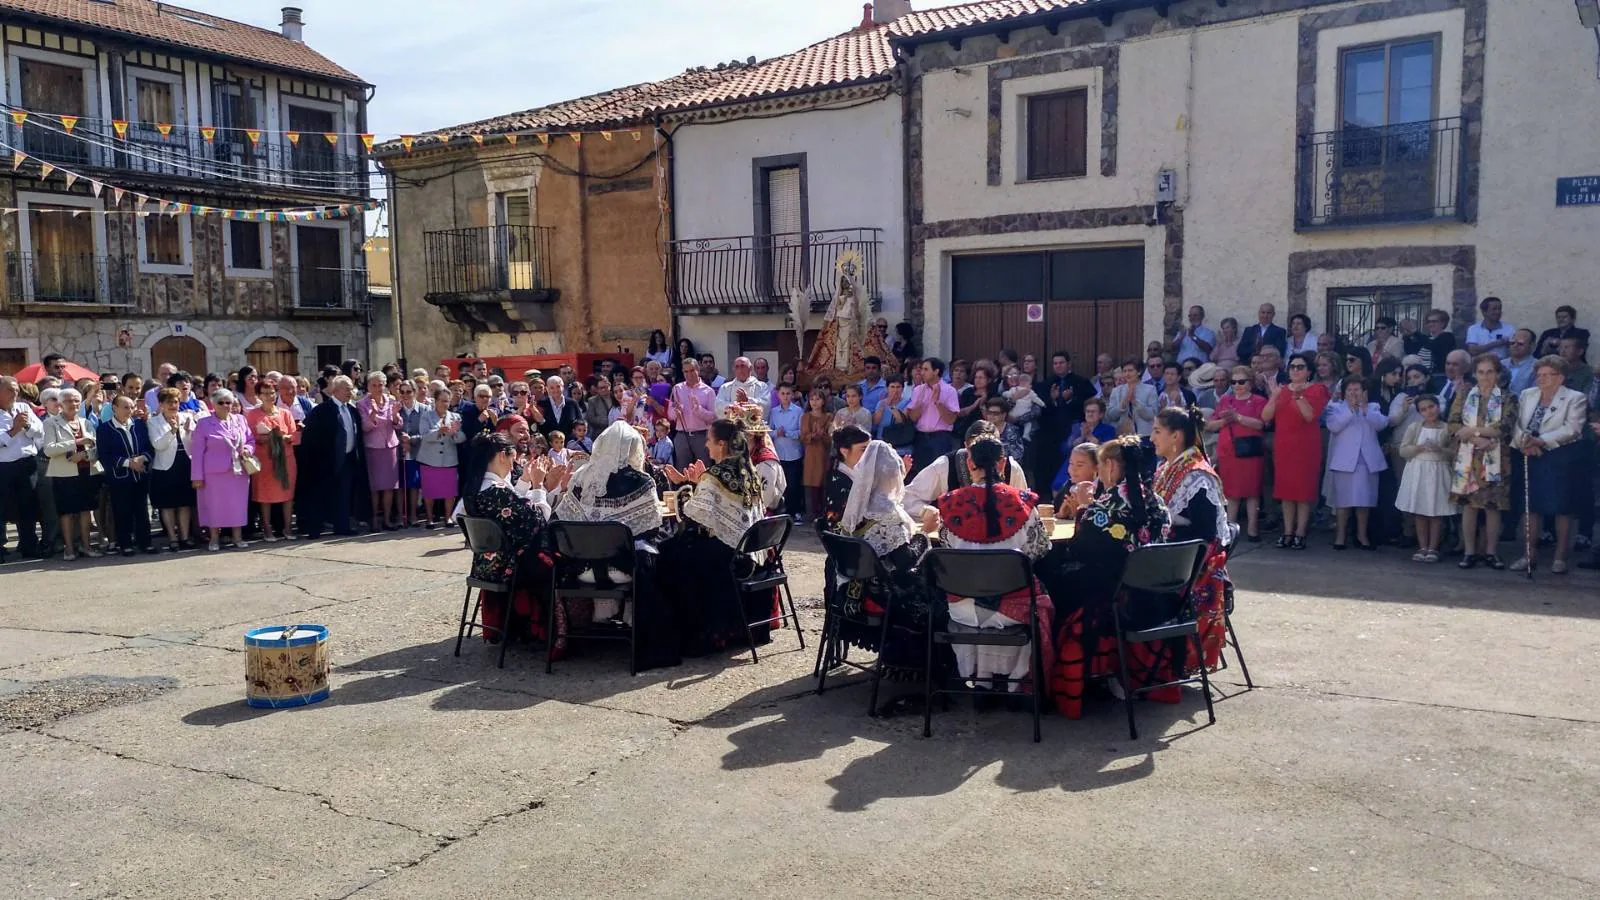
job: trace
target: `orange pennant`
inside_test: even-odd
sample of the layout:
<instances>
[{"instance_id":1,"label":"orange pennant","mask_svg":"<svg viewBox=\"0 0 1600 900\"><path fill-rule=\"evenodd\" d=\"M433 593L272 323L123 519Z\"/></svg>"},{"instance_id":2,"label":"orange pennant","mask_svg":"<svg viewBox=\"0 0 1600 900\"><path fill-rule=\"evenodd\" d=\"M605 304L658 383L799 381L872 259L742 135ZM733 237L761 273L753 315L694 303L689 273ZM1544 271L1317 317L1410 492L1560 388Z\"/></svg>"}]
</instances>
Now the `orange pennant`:
<instances>
[{"instance_id":1,"label":"orange pennant","mask_svg":"<svg viewBox=\"0 0 1600 900\"><path fill-rule=\"evenodd\" d=\"M632 139L636 142L638 142L642 139L642 135L640 131L635 130L631 132Z\"/></svg>"},{"instance_id":2,"label":"orange pennant","mask_svg":"<svg viewBox=\"0 0 1600 900\"><path fill-rule=\"evenodd\" d=\"M601 135L605 141L610 142L613 140L613 136L612 132L608 131L601 131Z\"/></svg>"},{"instance_id":3,"label":"orange pennant","mask_svg":"<svg viewBox=\"0 0 1600 900\"><path fill-rule=\"evenodd\" d=\"M257 129L246 129L245 133L252 144L253 145L259 144L262 135L262 131Z\"/></svg>"},{"instance_id":4,"label":"orange pennant","mask_svg":"<svg viewBox=\"0 0 1600 900\"><path fill-rule=\"evenodd\" d=\"M549 145L550 137L548 133L538 133L537 136L541 143L545 145Z\"/></svg>"},{"instance_id":5,"label":"orange pennant","mask_svg":"<svg viewBox=\"0 0 1600 900\"><path fill-rule=\"evenodd\" d=\"M407 153L411 152L415 141L415 137L411 135L402 135L400 138L400 142L403 148Z\"/></svg>"},{"instance_id":6,"label":"orange pennant","mask_svg":"<svg viewBox=\"0 0 1600 900\"><path fill-rule=\"evenodd\" d=\"M50 174L57 168L48 162L41 162L41 168L39 177L41 181L49 178Z\"/></svg>"},{"instance_id":7,"label":"orange pennant","mask_svg":"<svg viewBox=\"0 0 1600 900\"><path fill-rule=\"evenodd\" d=\"M480 134L472 134L471 136L474 142L479 146L483 146L484 142L484 135Z\"/></svg>"},{"instance_id":8,"label":"orange pennant","mask_svg":"<svg viewBox=\"0 0 1600 900\"><path fill-rule=\"evenodd\" d=\"M323 136L330 145L337 145L339 136L337 133L323 133Z\"/></svg>"},{"instance_id":9,"label":"orange pennant","mask_svg":"<svg viewBox=\"0 0 1600 900\"><path fill-rule=\"evenodd\" d=\"M506 141L513 146L517 145L519 138L518 134L506 134Z\"/></svg>"},{"instance_id":10,"label":"orange pennant","mask_svg":"<svg viewBox=\"0 0 1600 900\"><path fill-rule=\"evenodd\" d=\"M169 123L157 123L155 127L164 139L169 137L173 129L173 125Z\"/></svg>"},{"instance_id":11,"label":"orange pennant","mask_svg":"<svg viewBox=\"0 0 1600 900\"><path fill-rule=\"evenodd\" d=\"M295 131L286 132L286 136L291 144L297 146L300 138L300 133Z\"/></svg>"},{"instance_id":12,"label":"orange pennant","mask_svg":"<svg viewBox=\"0 0 1600 900\"><path fill-rule=\"evenodd\" d=\"M205 142L210 143L214 141L217 129L213 126L201 126L200 132Z\"/></svg>"},{"instance_id":13,"label":"orange pennant","mask_svg":"<svg viewBox=\"0 0 1600 900\"><path fill-rule=\"evenodd\" d=\"M581 143L582 135L578 132L569 132L568 135L574 143Z\"/></svg>"},{"instance_id":14,"label":"orange pennant","mask_svg":"<svg viewBox=\"0 0 1600 900\"><path fill-rule=\"evenodd\" d=\"M62 115L60 118L61 123L66 132L70 135L75 127L79 120L79 116L69 115Z\"/></svg>"},{"instance_id":15,"label":"orange pennant","mask_svg":"<svg viewBox=\"0 0 1600 900\"><path fill-rule=\"evenodd\" d=\"M112 124L116 135L120 139L126 139L128 128L128 122L125 120L113 120Z\"/></svg>"},{"instance_id":16,"label":"orange pennant","mask_svg":"<svg viewBox=\"0 0 1600 900\"><path fill-rule=\"evenodd\" d=\"M10 114L13 121L16 126L20 127L24 125L28 117L28 112L19 110L13 110Z\"/></svg>"},{"instance_id":17,"label":"orange pennant","mask_svg":"<svg viewBox=\"0 0 1600 900\"><path fill-rule=\"evenodd\" d=\"M364 147L368 152L372 151L375 143L374 135L370 134L361 134L359 137Z\"/></svg>"}]
</instances>

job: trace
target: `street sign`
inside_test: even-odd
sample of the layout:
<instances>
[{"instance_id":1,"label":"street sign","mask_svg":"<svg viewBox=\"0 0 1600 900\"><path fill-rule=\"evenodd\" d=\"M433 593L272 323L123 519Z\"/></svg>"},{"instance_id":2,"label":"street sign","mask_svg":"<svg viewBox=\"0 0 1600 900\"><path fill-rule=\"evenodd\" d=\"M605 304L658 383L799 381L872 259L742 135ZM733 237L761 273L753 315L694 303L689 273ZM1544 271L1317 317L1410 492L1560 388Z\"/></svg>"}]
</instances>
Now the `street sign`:
<instances>
[{"instance_id":1,"label":"street sign","mask_svg":"<svg viewBox=\"0 0 1600 900\"><path fill-rule=\"evenodd\" d=\"M1029 323L1043 323L1045 308L1043 303L1028 303L1026 309L1026 321Z\"/></svg>"},{"instance_id":2,"label":"street sign","mask_svg":"<svg viewBox=\"0 0 1600 900\"><path fill-rule=\"evenodd\" d=\"M1600 175L1592 176L1557 178L1556 203L1558 207L1569 206L1600 205Z\"/></svg>"}]
</instances>

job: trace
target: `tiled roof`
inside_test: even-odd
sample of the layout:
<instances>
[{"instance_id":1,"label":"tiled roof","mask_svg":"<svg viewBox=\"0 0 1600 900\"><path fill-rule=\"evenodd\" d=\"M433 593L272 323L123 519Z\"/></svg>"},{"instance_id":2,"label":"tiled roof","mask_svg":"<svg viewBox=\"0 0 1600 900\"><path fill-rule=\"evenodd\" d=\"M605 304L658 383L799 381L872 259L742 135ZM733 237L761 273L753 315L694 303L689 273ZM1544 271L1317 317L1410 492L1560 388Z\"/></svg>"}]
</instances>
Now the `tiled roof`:
<instances>
[{"instance_id":1,"label":"tiled roof","mask_svg":"<svg viewBox=\"0 0 1600 900\"><path fill-rule=\"evenodd\" d=\"M1050 12L1100 2L1100 0L979 0L979 2L915 11L894 21L889 27L894 38L907 38L998 22L1013 18Z\"/></svg>"},{"instance_id":2,"label":"tiled roof","mask_svg":"<svg viewBox=\"0 0 1600 900\"><path fill-rule=\"evenodd\" d=\"M884 25L844 33L793 53L748 66L734 76L706 89L682 96L661 105L663 111L677 110L745 101L808 90L816 90L887 78L892 74L895 63L889 43L889 28Z\"/></svg>"},{"instance_id":3,"label":"tiled roof","mask_svg":"<svg viewBox=\"0 0 1600 900\"><path fill-rule=\"evenodd\" d=\"M271 67L363 84L362 79L302 43L288 39L278 32L151 0L0 0L0 14L14 12L116 33Z\"/></svg>"}]
</instances>

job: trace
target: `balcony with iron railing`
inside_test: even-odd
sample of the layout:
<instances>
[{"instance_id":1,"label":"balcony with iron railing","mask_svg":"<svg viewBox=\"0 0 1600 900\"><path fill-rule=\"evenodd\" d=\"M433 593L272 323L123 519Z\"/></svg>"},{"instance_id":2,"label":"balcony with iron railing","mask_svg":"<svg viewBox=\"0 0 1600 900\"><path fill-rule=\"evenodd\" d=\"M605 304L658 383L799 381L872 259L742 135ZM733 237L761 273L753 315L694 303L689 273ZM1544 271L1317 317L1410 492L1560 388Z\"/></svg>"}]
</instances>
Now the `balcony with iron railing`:
<instances>
[{"instance_id":1,"label":"balcony with iron railing","mask_svg":"<svg viewBox=\"0 0 1600 900\"><path fill-rule=\"evenodd\" d=\"M675 282L670 304L677 309L711 312L787 312L791 293L798 289L806 294L814 311L826 309L838 294L837 262L843 254L853 253L860 257L859 290L876 310L881 301L878 267L882 241L880 228L849 228L778 234L686 239L670 242Z\"/></svg>"},{"instance_id":2,"label":"balcony with iron railing","mask_svg":"<svg viewBox=\"0 0 1600 900\"><path fill-rule=\"evenodd\" d=\"M215 128L209 140L201 129L173 124L165 134L153 124L129 122L120 136L111 120L80 117L69 133L54 116L35 116L18 126L10 116L0 117L4 144L40 160L71 169L117 170L177 179L238 182L349 196L364 196L368 188L358 138L341 134L333 145L320 133L305 133L292 143L282 134L258 131L253 141L245 128Z\"/></svg>"},{"instance_id":3,"label":"balcony with iron railing","mask_svg":"<svg viewBox=\"0 0 1600 900\"><path fill-rule=\"evenodd\" d=\"M559 296L551 277L551 249L553 229L545 226L517 225L490 226L425 232L424 236L425 300L438 308L447 320L475 331L506 333L555 329L553 303Z\"/></svg>"},{"instance_id":4,"label":"balcony with iron railing","mask_svg":"<svg viewBox=\"0 0 1600 900\"><path fill-rule=\"evenodd\" d=\"M369 305L368 288L368 274L366 270L310 267L292 267L288 269L288 289L292 298L292 314L302 317L325 317L364 313Z\"/></svg>"},{"instance_id":5,"label":"balcony with iron railing","mask_svg":"<svg viewBox=\"0 0 1600 900\"><path fill-rule=\"evenodd\" d=\"M1464 126L1459 117L1378 127L1347 127L1339 131L1299 135L1297 142L1296 230L1465 219L1463 172Z\"/></svg>"},{"instance_id":6,"label":"balcony with iron railing","mask_svg":"<svg viewBox=\"0 0 1600 900\"><path fill-rule=\"evenodd\" d=\"M133 303L133 264L131 260L92 255L7 253L6 258L7 296L10 305L31 304L96 306L101 307L129 305Z\"/></svg>"}]
</instances>

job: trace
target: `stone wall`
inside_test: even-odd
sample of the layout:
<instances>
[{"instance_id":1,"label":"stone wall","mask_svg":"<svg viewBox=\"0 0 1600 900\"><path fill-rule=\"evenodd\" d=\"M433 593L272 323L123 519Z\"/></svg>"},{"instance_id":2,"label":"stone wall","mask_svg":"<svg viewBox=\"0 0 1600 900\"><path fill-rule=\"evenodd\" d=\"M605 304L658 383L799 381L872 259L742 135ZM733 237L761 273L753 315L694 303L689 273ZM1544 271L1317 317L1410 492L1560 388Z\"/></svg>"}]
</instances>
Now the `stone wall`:
<instances>
[{"instance_id":1,"label":"stone wall","mask_svg":"<svg viewBox=\"0 0 1600 900\"><path fill-rule=\"evenodd\" d=\"M285 322L242 319L213 319L186 321L110 316L40 317L30 318L0 317L0 348L24 348L28 362L39 362L43 355L58 351L72 361L103 373L131 371L149 375L161 360L152 360L152 348L163 338L172 336L174 322L182 326L184 333L205 348L206 370L217 372L235 370L246 363L246 348L261 337L281 337L299 350L299 375L315 373L318 345L339 345L343 357L365 358L366 334L358 322L303 320ZM125 346L119 346L119 333L126 330ZM371 360L373 367L386 360Z\"/></svg>"}]
</instances>

